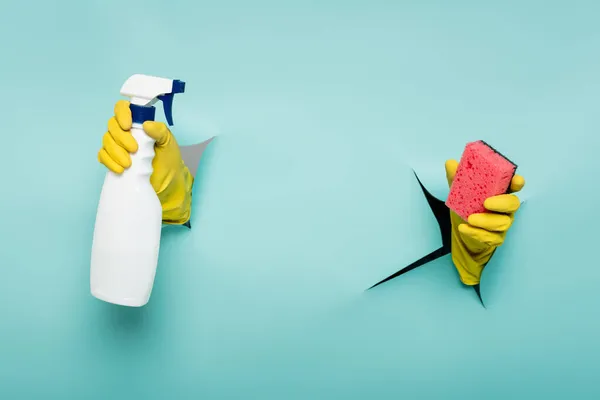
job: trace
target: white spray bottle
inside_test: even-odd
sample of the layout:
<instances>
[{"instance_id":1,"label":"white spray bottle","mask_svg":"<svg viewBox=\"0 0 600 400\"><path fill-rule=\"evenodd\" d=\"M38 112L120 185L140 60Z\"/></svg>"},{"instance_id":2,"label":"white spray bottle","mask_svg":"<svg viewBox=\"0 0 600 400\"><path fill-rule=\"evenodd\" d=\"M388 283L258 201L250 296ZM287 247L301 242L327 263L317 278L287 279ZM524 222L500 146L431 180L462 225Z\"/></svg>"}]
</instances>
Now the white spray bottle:
<instances>
[{"instance_id":1,"label":"white spray bottle","mask_svg":"<svg viewBox=\"0 0 600 400\"><path fill-rule=\"evenodd\" d=\"M154 103L161 99L168 124L172 125L172 105L174 93L184 93L185 83L181 81L137 74L130 77L121 88L121 94L130 98L130 105L133 123L131 133L138 144L138 151L131 155L131 166L119 175L108 170L103 186L97 211L92 247L90 283L92 295L101 300L119 305L137 307L143 306L148 302L153 286L158 260L162 221L162 209L158 198L150 182L150 177L153 171L152 162L155 154L154 149L155 141L143 132L142 123L154 119L155 113Z\"/></svg>"}]
</instances>

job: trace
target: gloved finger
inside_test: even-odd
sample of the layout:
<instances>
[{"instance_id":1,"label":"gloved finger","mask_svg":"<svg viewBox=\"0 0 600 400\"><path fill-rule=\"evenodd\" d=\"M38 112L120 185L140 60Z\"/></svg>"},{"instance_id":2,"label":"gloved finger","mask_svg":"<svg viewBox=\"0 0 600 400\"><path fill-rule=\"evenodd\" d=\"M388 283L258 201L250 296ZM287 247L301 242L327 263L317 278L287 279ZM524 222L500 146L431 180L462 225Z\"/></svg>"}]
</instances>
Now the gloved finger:
<instances>
[{"instance_id":1,"label":"gloved finger","mask_svg":"<svg viewBox=\"0 0 600 400\"><path fill-rule=\"evenodd\" d=\"M491 232L487 230L471 226L467 224L460 224L458 227L459 232L464 235L474 240L485 244L491 246L499 246L504 242L504 237L501 233Z\"/></svg>"},{"instance_id":2,"label":"gloved finger","mask_svg":"<svg viewBox=\"0 0 600 400\"><path fill-rule=\"evenodd\" d=\"M137 142L129 130L125 131L123 130L118 122L116 117L112 117L108 123L108 130L110 134L116 143L120 146L126 150L131 153L137 152L138 148Z\"/></svg>"},{"instance_id":3,"label":"gloved finger","mask_svg":"<svg viewBox=\"0 0 600 400\"><path fill-rule=\"evenodd\" d=\"M520 175L516 175L512 178L509 190L510 193L521 191L525 184L525 182L524 178Z\"/></svg>"},{"instance_id":4,"label":"gloved finger","mask_svg":"<svg viewBox=\"0 0 600 400\"><path fill-rule=\"evenodd\" d=\"M158 146L166 146L169 142L171 136L170 131L166 125L161 122L151 121L147 121L143 123L143 128L147 135L154 139Z\"/></svg>"},{"instance_id":5,"label":"gloved finger","mask_svg":"<svg viewBox=\"0 0 600 400\"><path fill-rule=\"evenodd\" d=\"M110 133L107 132L103 138L103 148L110 157L111 159L124 168L129 168L131 165L131 158L128 152L122 147L117 144Z\"/></svg>"},{"instance_id":6,"label":"gloved finger","mask_svg":"<svg viewBox=\"0 0 600 400\"><path fill-rule=\"evenodd\" d=\"M117 174L121 174L124 170L124 168L114 161L108 154L104 148L103 148L99 151L98 156L98 161L111 171Z\"/></svg>"},{"instance_id":7,"label":"gloved finger","mask_svg":"<svg viewBox=\"0 0 600 400\"><path fill-rule=\"evenodd\" d=\"M504 213L514 213L519 209L520 205L520 199L516 195L510 194L504 194L500 195L487 198L484 202L484 206L487 210L495 212Z\"/></svg>"},{"instance_id":8,"label":"gloved finger","mask_svg":"<svg viewBox=\"0 0 600 400\"><path fill-rule=\"evenodd\" d=\"M508 230L513 222L513 218L510 216L505 214L485 213L477 213L469 216L467 221L469 225L480 228L490 231L497 232L504 232Z\"/></svg>"},{"instance_id":9,"label":"gloved finger","mask_svg":"<svg viewBox=\"0 0 600 400\"><path fill-rule=\"evenodd\" d=\"M451 186L457 170L459 162L451 158L451 160L447 160L445 164L446 175L449 187L450 186Z\"/></svg>"},{"instance_id":10,"label":"gloved finger","mask_svg":"<svg viewBox=\"0 0 600 400\"><path fill-rule=\"evenodd\" d=\"M125 100L119 100L115 105L114 109L114 113L117 122L122 130L127 131L131 130L132 124L132 116L130 108L130 102Z\"/></svg>"}]
</instances>

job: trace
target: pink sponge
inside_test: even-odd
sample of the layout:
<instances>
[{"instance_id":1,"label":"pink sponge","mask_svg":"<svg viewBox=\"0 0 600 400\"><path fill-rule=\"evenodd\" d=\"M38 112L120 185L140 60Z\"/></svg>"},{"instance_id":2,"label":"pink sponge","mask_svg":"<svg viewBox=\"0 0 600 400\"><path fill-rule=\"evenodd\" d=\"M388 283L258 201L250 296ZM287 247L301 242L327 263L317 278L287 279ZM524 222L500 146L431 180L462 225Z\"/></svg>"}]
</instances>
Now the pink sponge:
<instances>
[{"instance_id":1,"label":"pink sponge","mask_svg":"<svg viewBox=\"0 0 600 400\"><path fill-rule=\"evenodd\" d=\"M484 201L489 197L506 193L510 186L511 181L517 169L516 165L483 141L476 141L467 144L463 153L447 199L445 204L465 221L472 214L485 212Z\"/></svg>"}]
</instances>

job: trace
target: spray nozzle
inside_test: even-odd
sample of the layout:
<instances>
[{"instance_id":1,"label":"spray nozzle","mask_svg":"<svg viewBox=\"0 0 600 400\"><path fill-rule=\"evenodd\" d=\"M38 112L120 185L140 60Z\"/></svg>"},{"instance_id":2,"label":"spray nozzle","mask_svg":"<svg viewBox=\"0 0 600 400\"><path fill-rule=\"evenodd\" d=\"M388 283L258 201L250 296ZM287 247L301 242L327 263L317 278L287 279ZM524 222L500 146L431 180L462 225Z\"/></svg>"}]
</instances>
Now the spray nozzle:
<instances>
[{"instance_id":1,"label":"spray nozzle","mask_svg":"<svg viewBox=\"0 0 600 400\"><path fill-rule=\"evenodd\" d=\"M145 75L137 74L130 77L124 84L121 89L121 94L130 98L133 123L142 123L148 120L154 120L154 109L153 104L158 100L163 101L163 107L168 124L173 126L172 110L174 94L185 92L185 82L179 80L175 80Z\"/></svg>"}]
</instances>

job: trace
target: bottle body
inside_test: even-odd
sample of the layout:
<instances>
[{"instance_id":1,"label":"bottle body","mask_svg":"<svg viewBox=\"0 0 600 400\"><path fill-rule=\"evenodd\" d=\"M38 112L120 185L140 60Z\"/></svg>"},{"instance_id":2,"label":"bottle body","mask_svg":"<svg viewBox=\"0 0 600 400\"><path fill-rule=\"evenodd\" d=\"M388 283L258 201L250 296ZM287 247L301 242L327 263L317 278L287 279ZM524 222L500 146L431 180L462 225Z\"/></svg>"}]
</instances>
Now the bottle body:
<instances>
[{"instance_id":1,"label":"bottle body","mask_svg":"<svg viewBox=\"0 0 600 400\"><path fill-rule=\"evenodd\" d=\"M131 131L138 144L138 151L131 155L132 163L120 176L108 170L102 189L96 217L91 257L90 286L92 295L101 300L119 305L137 307L145 305L150 298L158 261L162 222L162 206L150 182L152 171L152 161L154 157L154 141L146 135L140 124L134 124Z\"/></svg>"}]
</instances>

